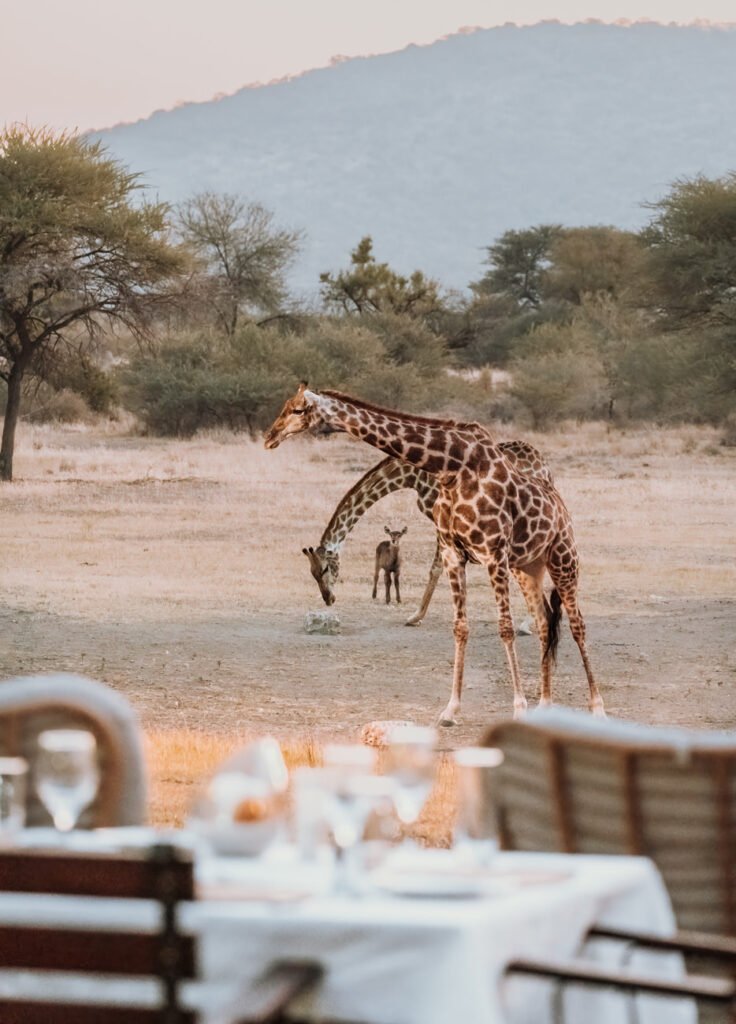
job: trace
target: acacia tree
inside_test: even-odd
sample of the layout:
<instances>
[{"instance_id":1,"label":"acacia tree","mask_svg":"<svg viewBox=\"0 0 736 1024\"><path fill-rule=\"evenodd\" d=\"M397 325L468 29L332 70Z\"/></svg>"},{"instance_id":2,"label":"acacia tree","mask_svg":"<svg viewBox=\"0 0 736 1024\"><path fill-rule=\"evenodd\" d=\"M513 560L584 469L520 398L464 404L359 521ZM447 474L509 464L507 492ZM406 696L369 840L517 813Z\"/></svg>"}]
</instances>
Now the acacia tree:
<instances>
[{"instance_id":1,"label":"acacia tree","mask_svg":"<svg viewBox=\"0 0 736 1024\"><path fill-rule=\"evenodd\" d=\"M0 481L12 480L14 444L24 377L60 351L84 353L106 321L121 323L136 335L143 331L153 307L185 264L181 252L167 241L166 206L138 200L139 179L105 154L101 145L71 134L15 125L0 132L0 376L8 385L0 455Z\"/></svg>"},{"instance_id":2,"label":"acacia tree","mask_svg":"<svg viewBox=\"0 0 736 1024\"><path fill-rule=\"evenodd\" d=\"M542 301L542 289L545 273L548 268L551 247L562 229L557 225L542 225L522 230L508 230L492 245L487 248L486 263L490 268L479 282L472 286L478 296L502 294L510 295L522 309L539 307Z\"/></svg>"},{"instance_id":3,"label":"acacia tree","mask_svg":"<svg viewBox=\"0 0 736 1024\"><path fill-rule=\"evenodd\" d=\"M675 327L736 326L736 171L713 181L703 176L676 181L667 195L658 202L646 205L656 213L651 223L642 233L643 242L649 247L649 269L653 283L652 304L666 313L669 324Z\"/></svg>"},{"instance_id":4,"label":"acacia tree","mask_svg":"<svg viewBox=\"0 0 736 1024\"><path fill-rule=\"evenodd\" d=\"M636 234L609 226L597 226L561 229L556 235L549 250L549 265L542 284L543 301L558 299L579 307L589 298L608 296L613 299L621 299L638 286L642 273L643 247L640 238Z\"/></svg>"},{"instance_id":5,"label":"acacia tree","mask_svg":"<svg viewBox=\"0 0 736 1024\"><path fill-rule=\"evenodd\" d=\"M324 305L341 312L353 314L390 313L410 316L430 322L445 311L445 306L440 296L438 283L417 270L407 277L398 274L386 263L378 263L373 253L371 236L365 236L350 255L351 267L334 275L327 272L320 274Z\"/></svg>"},{"instance_id":6,"label":"acacia tree","mask_svg":"<svg viewBox=\"0 0 736 1024\"><path fill-rule=\"evenodd\" d=\"M680 354L691 350L693 358L685 361L687 378L699 389L699 412L712 419L736 415L736 171L717 179L709 179L701 175L676 181L663 199L648 206L655 212L652 223L641 233L647 248L649 279L651 283L650 304L656 315L678 337Z\"/></svg>"},{"instance_id":7,"label":"acacia tree","mask_svg":"<svg viewBox=\"0 0 736 1024\"><path fill-rule=\"evenodd\" d=\"M274 225L273 214L258 203L247 203L235 195L206 192L194 196L180 205L178 212L178 226L184 240L203 261L211 287L205 293L214 310L218 326L230 337L235 333L244 313L259 317L262 324L281 314L288 295L285 279L286 272L299 251L302 235L301 231L278 228Z\"/></svg>"}]
</instances>

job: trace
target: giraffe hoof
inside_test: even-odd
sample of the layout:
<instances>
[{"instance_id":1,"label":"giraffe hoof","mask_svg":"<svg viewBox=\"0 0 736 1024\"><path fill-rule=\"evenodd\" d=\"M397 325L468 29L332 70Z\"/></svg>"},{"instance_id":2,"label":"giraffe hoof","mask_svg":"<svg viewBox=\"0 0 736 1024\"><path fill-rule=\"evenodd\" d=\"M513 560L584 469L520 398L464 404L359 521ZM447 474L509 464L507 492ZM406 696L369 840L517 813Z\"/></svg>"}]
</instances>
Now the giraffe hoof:
<instances>
[{"instance_id":1,"label":"giraffe hoof","mask_svg":"<svg viewBox=\"0 0 736 1024\"><path fill-rule=\"evenodd\" d=\"M605 709L602 703L591 706L591 709L590 709L593 716L601 718L606 718L607 716Z\"/></svg>"},{"instance_id":2,"label":"giraffe hoof","mask_svg":"<svg viewBox=\"0 0 736 1024\"><path fill-rule=\"evenodd\" d=\"M452 727L458 725L457 720L446 712L445 712L439 717L437 725L441 727Z\"/></svg>"},{"instance_id":3,"label":"giraffe hoof","mask_svg":"<svg viewBox=\"0 0 736 1024\"><path fill-rule=\"evenodd\" d=\"M423 619L412 616L404 622L406 626L419 626Z\"/></svg>"}]
</instances>

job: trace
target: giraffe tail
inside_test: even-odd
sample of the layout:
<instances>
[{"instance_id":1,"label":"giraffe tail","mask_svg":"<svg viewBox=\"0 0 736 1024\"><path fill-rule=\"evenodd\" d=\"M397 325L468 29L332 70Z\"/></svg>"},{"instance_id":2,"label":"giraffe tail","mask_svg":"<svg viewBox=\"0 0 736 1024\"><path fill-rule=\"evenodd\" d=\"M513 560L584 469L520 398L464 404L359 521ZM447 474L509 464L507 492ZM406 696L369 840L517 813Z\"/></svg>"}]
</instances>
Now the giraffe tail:
<instances>
[{"instance_id":1,"label":"giraffe tail","mask_svg":"<svg viewBox=\"0 0 736 1024\"><path fill-rule=\"evenodd\" d=\"M550 657L554 663L556 656L560 635L560 626L562 614L562 601L558 591L555 587L550 594L549 599L545 598L545 606L548 630L546 643L544 653L545 658Z\"/></svg>"}]
</instances>

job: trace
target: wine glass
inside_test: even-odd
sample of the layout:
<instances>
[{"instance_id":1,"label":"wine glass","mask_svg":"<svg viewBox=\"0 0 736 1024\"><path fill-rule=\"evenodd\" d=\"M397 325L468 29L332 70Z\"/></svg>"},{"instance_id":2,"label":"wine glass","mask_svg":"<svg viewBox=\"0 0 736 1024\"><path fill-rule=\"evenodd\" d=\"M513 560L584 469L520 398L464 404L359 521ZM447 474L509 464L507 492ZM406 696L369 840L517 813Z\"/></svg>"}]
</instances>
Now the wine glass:
<instances>
[{"instance_id":1,"label":"wine glass","mask_svg":"<svg viewBox=\"0 0 736 1024\"><path fill-rule=\"evenodd\" d=\"M26 807L26 784L28 768L27 762L22 757L0 757L0 843L12 842L25 823Z\"/></svg>"},{"instance_id":2,"label":"wine glass","mask_svg":"<svg viewBox=\"0 0 736 1024\"><path fill-rule=\"evenodd\" d=\"M398 725L390 729L387 736L387 746L383 757L384 774L392 779L395 787L394 798L396 813L400 821L406 825L414 823L418 818L433 786L435 775L435 751L438 735L434 728L409 725Z\"/></svg>"},{"instance_id":3,"label":"wine glass","mask_svg":"<svg viewBox=\"0 0 736 1024\"><path fill-rule=\"evenodd\" d=\"M503 761L503 753L500 749L485 747L469 747L456 750L453 757L456 768L457 792L457 812L454 834L454 846L468 850L477 862L487 862L497 845L495 823L490 812L489 799L493 782L493 773Z\"/></svg>"},{"instance_id":4,"label":"wine glass","mask_svg":"<svg viewBox=\"0 0 736 1024\"><path fill-rule=\"evenodd\" d=\"M363 840L368 820L372 813L394 797L394 785L391 779L335 766L322 769L324 786L327 791L325 812L335 850L335 867L334 890L339 893L354 893L359 887L352 850Z\"/></svg>"},{"instance_id":5,"label":"wine glass","mask_svg":"<svg viewBox=\"0 0 736 1024\"><path fill-rule=\"evenodd\" d=\"M35 787L41 801L51 816L56 829L62 833L70 832L75 826L83 810L93 801L99 786L99 775L96 740L91 732L80 729L52 729L41 732L38 737L38 748L34 766Z\"/></svg>"}]
</instances>

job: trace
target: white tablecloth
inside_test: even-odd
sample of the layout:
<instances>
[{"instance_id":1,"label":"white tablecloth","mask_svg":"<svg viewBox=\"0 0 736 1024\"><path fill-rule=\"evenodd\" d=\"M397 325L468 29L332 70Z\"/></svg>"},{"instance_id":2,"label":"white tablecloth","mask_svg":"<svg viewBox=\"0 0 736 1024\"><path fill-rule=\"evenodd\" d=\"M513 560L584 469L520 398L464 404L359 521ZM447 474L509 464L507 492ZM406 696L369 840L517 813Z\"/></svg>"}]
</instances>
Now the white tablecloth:
<instances>
[{"instance_id":1,"label":"white tablecloth","mask_svg":"<svg viewBox=\"0 0 736 1024\"><path fill-rule=\"evenodd\" d=\"M221 898L204 898L186 907L182 924L199 934L201 985L196 998L207 1009L207 1021L221 1021L220 1008L233 1002L272 961L292 957L316 959L325 967L325 980L301 1009L317 1019L383 1024L542 1024L549 1019L549 992L530 981L505 982L505 966L513 957L562 957L576 953L589 927L598 922L668 934L675 927L669 900L656 868L643 858L498 853L491 866L499 872L536 872L538 884L512 886L490 895L465 898L421 898L373 894L359 898L319 894L302 899L264 900L245 898L247 889L278 895L278 889L320 888L319 875L285 855L257 861L204 859L197 868L205 893L219 883ZM114 901L65 901L0 894L0 923L25 920L134 926L154 919L151 910ZM619 1004L610 1001L577 1005L569 1021L601 1024L628 1020ZM671 1024L676 1018L670 1001L645 1018L646 1024ZM0 992L5 984L17 995L28 987L28 978L4 977L0 970ZM539 881L539 871L557 872L560 877L546 884ZM129 995L131 982L118 981L121 999ZM230 886L233 898L222 898Z\"/></svg>"},{"instance_id":2,"label":"white tablecloth","mask_svg":"<svg viewBox=\"0 0 736 1024\"><path fill-rule=\"evenodd\" d=\"M648 859L500 853L493 862L500 872L517 870L571 872L565 880L519 887L503 895L458 899L373 896L360 899L323 896L292 904L203 901L196 909L198 929L202 935L204 977L223 980L257 974L267 963L280 957L316 957L326 968L324 984L305 1008L315 1017L378 1024L518 1024L542 1024L550 1008L549 991L527 981L513 985L503 981L505 967L513 957L562 957L576 953L585 934L594 922L668 933L675 927L670 902L658 872ZM606 1019L624 1021L619 1003L596 1003L595 1016L600 1024ZM574 1021L592 1020L590 1004L573 1002ZM673 1022L671 1001L659 1020Z\"/></svg>"}]
</instances>

